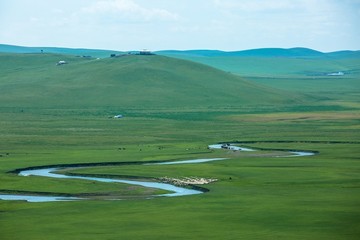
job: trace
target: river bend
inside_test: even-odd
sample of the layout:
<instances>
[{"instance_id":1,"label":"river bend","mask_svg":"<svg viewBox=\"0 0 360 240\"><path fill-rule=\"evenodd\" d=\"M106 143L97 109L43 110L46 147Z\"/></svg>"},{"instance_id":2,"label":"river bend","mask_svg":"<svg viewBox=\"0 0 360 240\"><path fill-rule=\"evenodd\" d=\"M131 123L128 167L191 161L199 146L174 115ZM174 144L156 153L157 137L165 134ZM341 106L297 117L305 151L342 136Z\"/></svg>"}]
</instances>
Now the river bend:
<instances>
[{"instance_id":1,"label":"river bend","mask_svg":"<svg viewBox=\"0 0 360 240\"><path fill-rule=\"evenodd\" d=\"M176 186L172 184L156 182L119 179L96 177L65 175L54 172L67 168L65 167L51 168L40 168L20 171L19 175L24 177L31 176L36 176L66 179L81 179L85 180L102 182L123 183L140 186L165 190L170 191L170 193L158 195L157 196L173 197L199 194L203 193L203 191ZM0 200L22 200L30 202L40 202L63 201L86 200L87 198L68 197L60 196L37 196L31 195L9 194L0 194ZM190 164L224 160L227 158L209 158L207 159L200 159L177 161L173 161L153 163L147 163L141 165L159 165L182 164ZM227 149L235 151L257 151L249 148L240 147L233 145L215 144L213 145L208 145L209 149ZM290 155L282 156L284 157L310 156L315 154L313 152L295 151L289 151Z\"/></svg>"}]
</instances>

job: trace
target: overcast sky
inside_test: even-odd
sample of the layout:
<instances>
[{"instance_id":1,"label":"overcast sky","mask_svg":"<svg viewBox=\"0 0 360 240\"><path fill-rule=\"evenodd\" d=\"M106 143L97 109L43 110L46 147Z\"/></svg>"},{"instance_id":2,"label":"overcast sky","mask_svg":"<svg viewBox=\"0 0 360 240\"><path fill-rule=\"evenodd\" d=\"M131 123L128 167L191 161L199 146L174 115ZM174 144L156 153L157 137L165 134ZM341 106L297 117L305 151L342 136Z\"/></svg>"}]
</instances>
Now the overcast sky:
<instances>
[{"instance_id":1,"label":"overcast sky","mask_svg":"<svg viewBox=\"0 0 360 240\"><path fill-rule=\"evenodd\" d=\"M307 47L326 52L345 49L354 50L360 50L360 0L0 0L0 43L27 46L50 46L84 48L94 48L118 50L129 50L148 49L153 50L176 49L204 49L237 50L270 47L290 48L295 47Z\"/></svg>"}]
</instances>

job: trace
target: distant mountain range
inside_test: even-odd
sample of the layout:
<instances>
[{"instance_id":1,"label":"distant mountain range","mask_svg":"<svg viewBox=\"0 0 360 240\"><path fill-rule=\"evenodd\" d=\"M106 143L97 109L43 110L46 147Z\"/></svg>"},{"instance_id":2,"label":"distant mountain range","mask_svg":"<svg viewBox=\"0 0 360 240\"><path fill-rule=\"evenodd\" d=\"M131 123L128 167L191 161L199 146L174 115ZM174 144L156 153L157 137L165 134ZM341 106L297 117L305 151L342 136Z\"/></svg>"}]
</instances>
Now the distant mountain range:
<instances>
[{"instance_id":1,"label":"distant mountain range","mask_svg":"<svg viewBox=\"0 0 360 240\"><path fill-rule=\"evenodd\" d=\"M280 48L262 48L258 49L255 49L239 51L231 51L207 50L184 50L186 51L170 50L158 51L157 53L170 56L173 55L183 55L197 57L195 56L204 57L265 57L299 57L297 58L306 57L360 57L360 51L339 51L326 53L306 48L292 48L288 49Z\"/></svg>"},{"instance_id":2,"label":"distant mountain range","mask_svg":"<svg viewBox=\"0 0 360 240\"><path fill-rule=\"evenodd\" d=\"M289 57L293 58L312 57L360 57L360 51L338 51L326 53L307 48L291 48L287 49L281 48L260 48L256 49L237 51L204 50L186 50L182 51L178 50L168 50L156 51L155 53L168 56L209 57L281 57ZM39 53L43 52L50 53L66 54L83 56L102 57L107 57L111 54L121 54L125 52L123 51L92 49L87 49L48 47L29 47L1 44L0 45L0 52L13 53Z\"/></svg>"},{"instance_id":3,"label":"distant mountain range","mask_svg":"<svg viewBox=\"0 0 360 240\"><path fill-rule=\"evenodd\" d=\"M191 61L200 63L242 76L247 77L264 77L268 78L279 77L295 77L300 78L305 77L324 76L353 77L360 74L360 51L339 51L327 53L322 52L306 48L292 48L288 49L278 48L264 48L260 49L256 49L240 51L227 52L215 50L198 50L178 51L174 50L162 51L157 52L157 54Z\"/></svg>"}]
</instances>

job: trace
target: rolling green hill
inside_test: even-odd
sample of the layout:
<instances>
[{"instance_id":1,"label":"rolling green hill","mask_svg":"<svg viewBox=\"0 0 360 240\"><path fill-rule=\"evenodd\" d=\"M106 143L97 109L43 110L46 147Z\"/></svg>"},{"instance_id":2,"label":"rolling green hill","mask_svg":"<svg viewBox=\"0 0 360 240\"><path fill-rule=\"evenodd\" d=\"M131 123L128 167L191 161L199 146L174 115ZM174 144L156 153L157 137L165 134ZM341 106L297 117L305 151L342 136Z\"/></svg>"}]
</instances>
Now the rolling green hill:
<instances>
[{"instance_id":1,"label":"rolling green hill","mask_svg":"<svg viewBox=\"0 0 360 240\"><path fill-rule=\"evenodd\" d=\"M110 50L91 49L79 48L71 48L49 47L30 47L18 46L12 45L0 44L0 52L5 53L42 53L40 52L46 53L65 54L83 56L99 57L101 58L110 56L110 54L121 54L122 52Z\"/></svg>"},{"instance_id":2,"label":"rolling green hill","mask_svg":"<svg viewBox=\"0 0 360 240\"><path fill-rule=\"evenodd\" d=\"M292 48L288 49L278 48L261 48L259 49L254 49L239 51L230 51L230 52L215 50L184 50L186 51L169 50L159 51L158 54L171 55L196 56L218 57L222 56L223 57L227 56L228 57L232 56L243 57L255 57L253 56L262 57L321 57L326 56L326 54L312 49L304 48Z\"/></svg>"},{"instance_id":3,"label":"rolling green hill","mask_svg":"<svg viewBox=\"0 0 360 240\"><path fill-rule=\"evenodd\" d=\"M212 57L275 57L301 58L318 58L343 57L360 57L360 51L352 51L348 50L331 52L326 53L307 48L302 48L298 47L296 48L291 48L287 49L281 48L265 48L253 49L238 51L231 51L209 50L167 50L157 51L156 53L163 55L185 56Z\"/></svg>"},{"instance_id":4,"label":"rolling green hill","mask_svg":"<svg viewBox=\"0 0 360 240\"><path fill-rule=\"evenodd\" d=\"M327 53L319 52L311 49L303 48L282 49L280 48L268 48L266 49L257 49L233 52L227 52L207 50L173 51L160 51L159 54L193 61L201 63L243 76L252 77L296 77L300 78L327 77L327 74L340 71L345 72L346 77L354 75L360 75L360 51L342 51Z\"/></svg>"},{"instance_id":5,"label":"rolling green hill","mask_svg":"<svg viewBox=\"0 0 360 240\"><path fill-rule=\"evenodd\" d=\"M188 61L156 55L148 56L134 55L103 59L86 59L67 55L45 54L0 54L0 68L3 73L0 78L0 87L2 91L0 101L2 106L28 107L32 106L43 107L106 107L110 106L127 107L165 107L228 106L285 103L297 101L294 96L280 91L254 84L234 75L200 64ZM65 61L69 64L57 66L56 63L61 60Z\"/></svg>"},{"instance_id":6,"label":"rolling green hill","mask_svg":"<svg viewBox=\"0 0 360 240\"><path fill-rule=\"evenodd\" d=\"M241 76L254 83L282 90L311 94L317 98L328 99L336 99L340 98L352 101L359 99L360 81L360 51L341 51L329 53L322 53L314 51L310 49L297 49L288 50L284 49L263 49L251 50L242 52L224 53L217 51L190 51L161 53L169 56L201 63Z\"/></svg>"}]
</instances>

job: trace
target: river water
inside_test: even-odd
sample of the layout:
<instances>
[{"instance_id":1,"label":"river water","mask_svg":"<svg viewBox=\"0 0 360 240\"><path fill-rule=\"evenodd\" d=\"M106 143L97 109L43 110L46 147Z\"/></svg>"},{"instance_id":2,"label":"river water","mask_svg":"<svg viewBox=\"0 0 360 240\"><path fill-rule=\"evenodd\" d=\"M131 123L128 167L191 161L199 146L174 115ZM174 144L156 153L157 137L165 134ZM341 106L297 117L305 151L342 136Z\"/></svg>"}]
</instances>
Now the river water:
<instances>
[{"instance_id":1,"label":"river water","mask_svg":"<svg viewBox=\"0 0 360 240\"><path fill-rule=\"evenodd\" d=\"M166 183L146 181L141 181L107 178L94 177L78 176L73 176L53 173L65 168L42 168L22 171L18 174L25 177L30 176L36 176L66 179L78 179L102 182L123 183L142 186L144 187L160 189L170 191L170 193L158 195L155 197L161 196L172 197L199 194L203 193L202 191L181 187ZM58 196L42 196L24 195L4 194L0 194L0 200L22 200L30 202L40 202L63 201L85 200L87 198L82 198ZM148 163L142 165L159 165L182 164L190 164L224 160L227 158L210 158L208 159L198 159L178 161L173 161L157 163ZM239 151L256 151L252 149L240 147L233 145L213 144L215 145L208 145L209 149L221 149L225 148L230 150ZM292 154L284 157L308 156L315 155L311 152L293 151L290 153Z\"/></svg>"}]
</instances>

